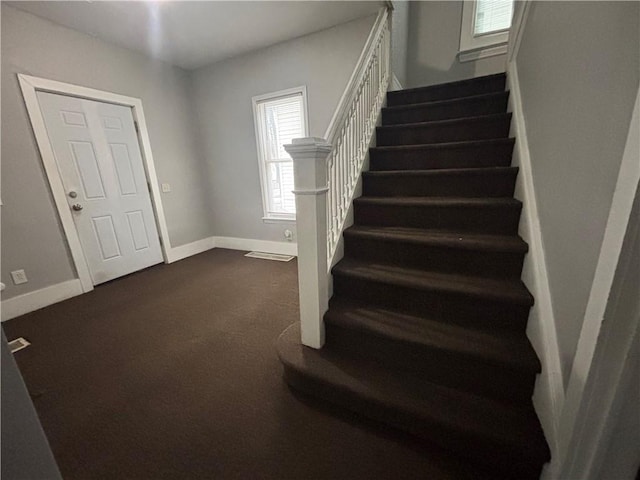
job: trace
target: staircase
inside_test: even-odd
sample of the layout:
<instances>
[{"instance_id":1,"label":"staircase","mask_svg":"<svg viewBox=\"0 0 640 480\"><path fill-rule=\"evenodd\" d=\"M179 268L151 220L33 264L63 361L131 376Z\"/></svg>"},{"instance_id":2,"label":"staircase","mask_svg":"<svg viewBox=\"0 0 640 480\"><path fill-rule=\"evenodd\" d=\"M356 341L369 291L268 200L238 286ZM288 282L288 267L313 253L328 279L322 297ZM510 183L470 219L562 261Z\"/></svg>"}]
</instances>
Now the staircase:
<instances>
[{"instance_id":1,"label":"staircase","mask_svg":"<svg viewBox=\"0 0 640 480\"><path fill-rule=\"evenodd\" d=\"M377 136L377 146L370 150L370 171L363 173L363 195L354 201L355 224L344 232L345 256L333 269L333 295L325 317L326 345L320 351L301 346L298 323L286 329L277 344L289 386L445 447L461 458L491 466L498 478L538 478L543 464L549 459L549 451L531 401L536 374L540 372L540 364L524 332L533 298L519 278L527 245L517 234L522 203L512 198L518 169L510 166L514 139L508 137L510 125L504 74L435 86L389 92Z\"/></svg>"}]
</instances>

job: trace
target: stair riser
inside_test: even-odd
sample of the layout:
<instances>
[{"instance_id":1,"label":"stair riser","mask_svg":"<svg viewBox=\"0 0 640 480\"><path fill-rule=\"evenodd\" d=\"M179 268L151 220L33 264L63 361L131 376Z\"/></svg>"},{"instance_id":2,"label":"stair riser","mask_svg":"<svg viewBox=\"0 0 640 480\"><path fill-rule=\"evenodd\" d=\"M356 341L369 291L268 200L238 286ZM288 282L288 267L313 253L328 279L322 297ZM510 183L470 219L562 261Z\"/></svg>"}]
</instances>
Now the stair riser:
<instances>
[{"instance_id":1,"label":"stair riser","mask_svg":"<svg viewBox=\"0 0 640 480\"><path fill-rule=\"evenodd\" d=\"M497 300L475 297L464 294L431 290L419 290L396 284L386 283L333 273L334 296L378 306L384 308L418 316L423 316L477 329L496 331L524 332L530 307L519 304L513 304Z\"/></svg>"},{"instance_id":2,"label":"stair riser","mask_svg":"<svg viewBox=\"0 0 640 480\"><path fill-rule=\"evenodd\" d=\"M493 167L508 166L512 163L513 142L496 144L478 145L463 147L458 146L446 148L422 149L405 149L398 151L381 150L376 148L370 149L370 170L424 170L437 169Z\"/></svg>"},{"instance_id":3,"label":"stair riser","mask_svg":"<svg viewBox=\"0 0 640 480\"><path fill-rule=\"evenodd\" d=\"M452 354L438 349L414 346L404 343L392 341L378 336L367 334L361 331L342 328L326 320L326 341L332 350L344 352L362 359L376 360L391 368L422 374L432 382L513 404L529 402L534 388L535 374L514 371L495 365L480 362L475 358Z\"/></svg>"},{"instance_id":4,"label":"stair riser","mask_svg":"<svg viewBox=\"0 0 640 480\"><path fill-rule=\"evenodd\" d=\"M505 138L509 135L510 121L510 116L501 116L475 121L460 123L454 123L420 126L413 126L377 127L377 146L415 145L420 144L456 142L501 138Z\"/></svg>"},{"instance_id":5,"label":"stair riser","mask_svg":"<svg viewBox=\"0 0 640 480\"><path fill-rule=\"evenodd\" d=\"M432 442L460 455L486 465L489 459L493 468L501 470L500 477L505 480L512 478L520 480L539 478L530 473L539 471L539 462L530 463L509 445L504 445L486 438L478 438L469 432L455 431L437 422L430 421L373 401L343 387L325 382L285 366L284 377L289 386L298 391L341 407L364 417L376 420L413 435L418 438ZM504 472L514 477L505 477Z\"/></svg>"},{"instance_id":6,"label":"stair riser","mask_svg":"<svg viewBox=\"0 0 640 480\"><path fill-rule=\"evenodd\" d=\"M497 278L520 278L525 253L468 250L398 241L388 241L375 238L370 238L345 235L345 256L351 258L378 263L445 273L461 274Z\"/></svg>"},{"instance_id":7,"label":"stair riser","mask_svg":"<svg viewBox=\"0 0 640 480\"><path fill-rule=\"evenodd\" d=\"M475 99L471 99L446 105L433 105L421 107L414 107L403 109L383 109L382 114L382 125L389 125L452 119L473 116L503 113L506 111L508 100L508 94L506 92L494 97Z\"/></svg>"},{"instance_id":8,"label":"stair riser","mask_svg":"<svg viewBox=\"0 0 640 480\"><path fill-rule=\"evenodd\" d=\"M354 202L355 224L377 226L395 226L399 227L450 230L465 232L512 235L517 233L521 205L498 207L476 206L416 206L371 204L362 202Z\"/></svg>"},{"instance_id":9,"label":"stair riser","mask_svg":"<svg viewBox=\"0 0 640 480\"><path fill-rule=\"evenodd\" d=\"M504 91L506 82L505 76L497 76L463 84L453 85L434 86L427 89L416 91L403 91L389 92L387 95L387 106L393 106L404 105L434 101L451 99Z\"/></svg>"},{"instance_id":10,"label":"stair riser","mask_svg":"<svg viewBox=\"0 0 640 480\"><path fill-rule=\"evenodd\" d=\"M391 175L387 176L369 175L363 176L363 196L385 197L402 196L475 197L512 197L514 192L517 171L510 172L460 175L440 175L436 176L420 175Z\"/></svg>"}]
</instances>

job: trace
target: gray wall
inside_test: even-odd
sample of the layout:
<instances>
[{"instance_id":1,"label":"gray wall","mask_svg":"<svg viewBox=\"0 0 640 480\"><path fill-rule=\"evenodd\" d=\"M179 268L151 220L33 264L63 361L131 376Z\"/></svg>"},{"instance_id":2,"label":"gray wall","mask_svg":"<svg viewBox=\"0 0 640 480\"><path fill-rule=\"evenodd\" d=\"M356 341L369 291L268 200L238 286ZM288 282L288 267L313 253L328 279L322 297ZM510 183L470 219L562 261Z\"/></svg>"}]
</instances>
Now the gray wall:
<instances>
[{"instance_id":1,"label":"gray wall","mask_svg":"<svg viewBox=\"0 0 640 480\"><path fill-rule=\"evenodd\" d=\"M196 142L194 119L188 98L190 85L187 72L63 27L2 4L2 32L1 45L2 67L2 201L2 280L8 287L3 293L4 299L74 278L75 274L52 199L19 87L16 73L23 73L141 98L144 106L159 181L171 183L172 192L162 196L172 246L176 246L213 235L205 199L201 157ZM29 278L29 283L14 287L8 272L24 267Z\"/></svg>"},{"instance_id":2,"label":"gray wall","mask_svg":"<svg viewBox=\"0 0 640 480\"><path fill-rule=\"evenodd\" d=\"M463 63L459 62L457 56L459 49L463 1L458 1L410 1L407 71L407 84L402 87L417 87L459 80L497 73L504 72L506 67L506 55L499 55L483 59Z\"/></svg>"},{"instance_id":3,"label":"gray wall","mask_svg":"<svg viewBox=\"0 0 640 480\"><path fill-rule=\"evenodd\" d=\"M262 221L263 212L252 106L252 96L304 85L307 89L310 136L323 136L367 38L376 17L369 17L341 25L193 71L192 81L198 123L208 170L207 176L210 192L210 208L215 235L274 241L284 241L283 231L287 228L292 228L290 224L267 224Z\"/></svg>"},{"instance_id":4,"label":"gray wall","mask_svg":"<svg viewBox=\"0 0 640 480\"><path fill-rule=\"evenodd\" d=\"M590 400L591 412L601 415L604 409L600 400L615 392L609 413L605 420L600 448L598 453L591 452L595 467L600 466L599 474L594 478L605 479L634 480L640 467L640 413L638 409L640 402L640 294L640 198L640 186L636 186L635 196L604 316L604 320L594 355L594 365L591 370L596 388L588 391L597 398ZM599 418L590 418L583 423L598 425ZM635 131L636 145L640 132ZM640 151L635 151L636 159L640 158Z\"/></svg>"},{"instance_id":5,"label":"gray wall","mask_svg":"<svg viewBox=\"0 0 640 480\"><path fill-rule=\"evenodd\" d=\"M619 410L610 438L610 443L605 454L599 475L600 479L624 479L633 480L636 476L640 469L640 452L638 448L640 444L640 416L637 411L640 404L640 359L640 345L637 341L640 337L636 333L635 352L635 361L631 361L630 367L631 371L628 375L628 383L624 392L620 393L622 405ZM639 299L635 291L635 300L637 305ZM640 257L636 256L636 262L640 262ZM636 306L636 316L638 311Z\"/></svg>"},{"instance_id":6,"label":"gray wall","mask_svg":"<svg viewBox=\"0 0 640 480\"><path fill-rule=\"evenodd\" d=\"M391 57L391 62L392 71L404 89L406 88L407 80L407 57L409 20L410 2L406 0L393 1L392 24Z\"/></svg>"},{"instance_id":7,"label":"gray wall","mask_svg":"<svg viewBox=\"0 0 640 480\"><path fill-rule=\"evenodd\" d=\"M563 371L566 381L572 364L610 208L639 82L639 4L635 2L536 2L531 8L516 61L519 77L536 193Z\"/></svg>"},{"instance_id":8,"label":"gray wall","mask_svg":"<svg viewBox=\"0 0 640 480\"><path fill-rule=\"evenodd\" d=\"M61 479L57 466L19 370L9 348L3 330L0 338L1 358L1 421L2 425L1 440L1 461L0 476L6 480L25 479L39 479L56 480Z\"/></svg>"}]
</instances>

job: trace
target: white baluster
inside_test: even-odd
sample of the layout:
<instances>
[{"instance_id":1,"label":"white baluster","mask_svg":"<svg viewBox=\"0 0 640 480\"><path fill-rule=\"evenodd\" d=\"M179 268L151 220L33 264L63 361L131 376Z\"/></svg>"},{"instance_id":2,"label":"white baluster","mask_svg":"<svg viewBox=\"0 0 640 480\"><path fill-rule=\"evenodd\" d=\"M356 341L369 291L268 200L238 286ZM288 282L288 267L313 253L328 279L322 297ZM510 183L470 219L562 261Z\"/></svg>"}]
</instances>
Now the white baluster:
<instances>
[{"instance_id":1,"label":"white baluster","mask_svg":"<svg viewBox=\"0 0 640 480\"><path fill-rule=\"evenodd\" d=\"M330 154L330 158L328 174L329 182L328 203L327 216L328 236L330 245L333 241L334 235L334 225L335 205L334 201L336 184L335 179L333 173L335 170L335 150Z\"/></svg>"},{"instance_id":2,"label":"white baluster","mask_svg":"<svg viewBox=\"0 0 640 480\"><path fill-rule=\"evenodd\" d=\"M390 36L387 13L383 12L383 22L369 54L346 100L342 99L338 119L328 130L333 147L325 140L318 138L297 139L284 147L294 160L294 179L297 214L300 308L302 343L313 348L321 348L324 343L324 326L322 318L328 307L328 267L334 255L367 151L369 141L375 127L375 122L385 95L390 75Z\"/></svg>"},{"instance_id":3,"label":"white baluster","mask_svg":"<svg viewBox=\"0 0 640 480\"><path fill-rule=\"evenodd\" d=\"M349 119L349 159L350 170L349 171L349 182L350 186L354 184L357 178L356 162L357 160L355 153L354 144L354 132L355 116L352 109L350 112Z\"/></svg>"},{"instance_id":4,"label":"white baluster","mask_svg":"<svg viewBox=\"0 0 640 480\"><path fill-rule=\"evenodd\" d=\"M341 150L342 159L341 166L342 187L341 206L341 219L340 224L342 228L343 221L346 215L349 191L348 168L347 139L346 135L347 133L346 127L342 130L341 139L341 143L342 141Z\"/></svg>"},{"instance_id":5,"label":"white baluster","mask_svg":"<svg viewBox=\"0 0 640 480\"><path fill-rule=\"evenodd\" d=\"M337 151L335 149L333 153L335 159L331 173L331 180L333 181L334 185L331 195L331 241L335 247L338 236L338 194L340 187L338 183L338 162L339 160Z\"/></svg>"}]
</instances>

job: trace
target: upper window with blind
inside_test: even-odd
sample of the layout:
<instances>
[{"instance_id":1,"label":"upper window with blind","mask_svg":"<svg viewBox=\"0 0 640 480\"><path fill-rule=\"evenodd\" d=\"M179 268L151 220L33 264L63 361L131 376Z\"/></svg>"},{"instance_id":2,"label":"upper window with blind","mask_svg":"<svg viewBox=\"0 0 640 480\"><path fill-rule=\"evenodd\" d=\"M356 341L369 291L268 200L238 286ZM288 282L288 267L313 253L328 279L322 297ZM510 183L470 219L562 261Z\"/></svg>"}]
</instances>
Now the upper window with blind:
<instances>
[{"instance_id":1,"label":"upper window with blind","mask_svg":"<svg viewBox=\"0 0 640 480\"><path fill-rule=\"evenodd\" d=\"M462 62L506 53L509 31L512 20L514 5L513 0L476 0L463 2L463 9L460 42L460 52L459 57Z\"/></svg>"},{"instance_id":2,"label":"upper window with blind","mask_svg":"<svg viewBox=\"0 0 640 480\"><path fill-rule=\"evenodd\" d=\"M295 198L293 192L294 185L293 174L293 161L284 148L285 144L291 143L294 138L307 137L306 87L296 88L259 96L253 98L254 117L256 132L260 175L261 179L264 214L263 221L295 221Z\"/></svg>"}]
</instances>

